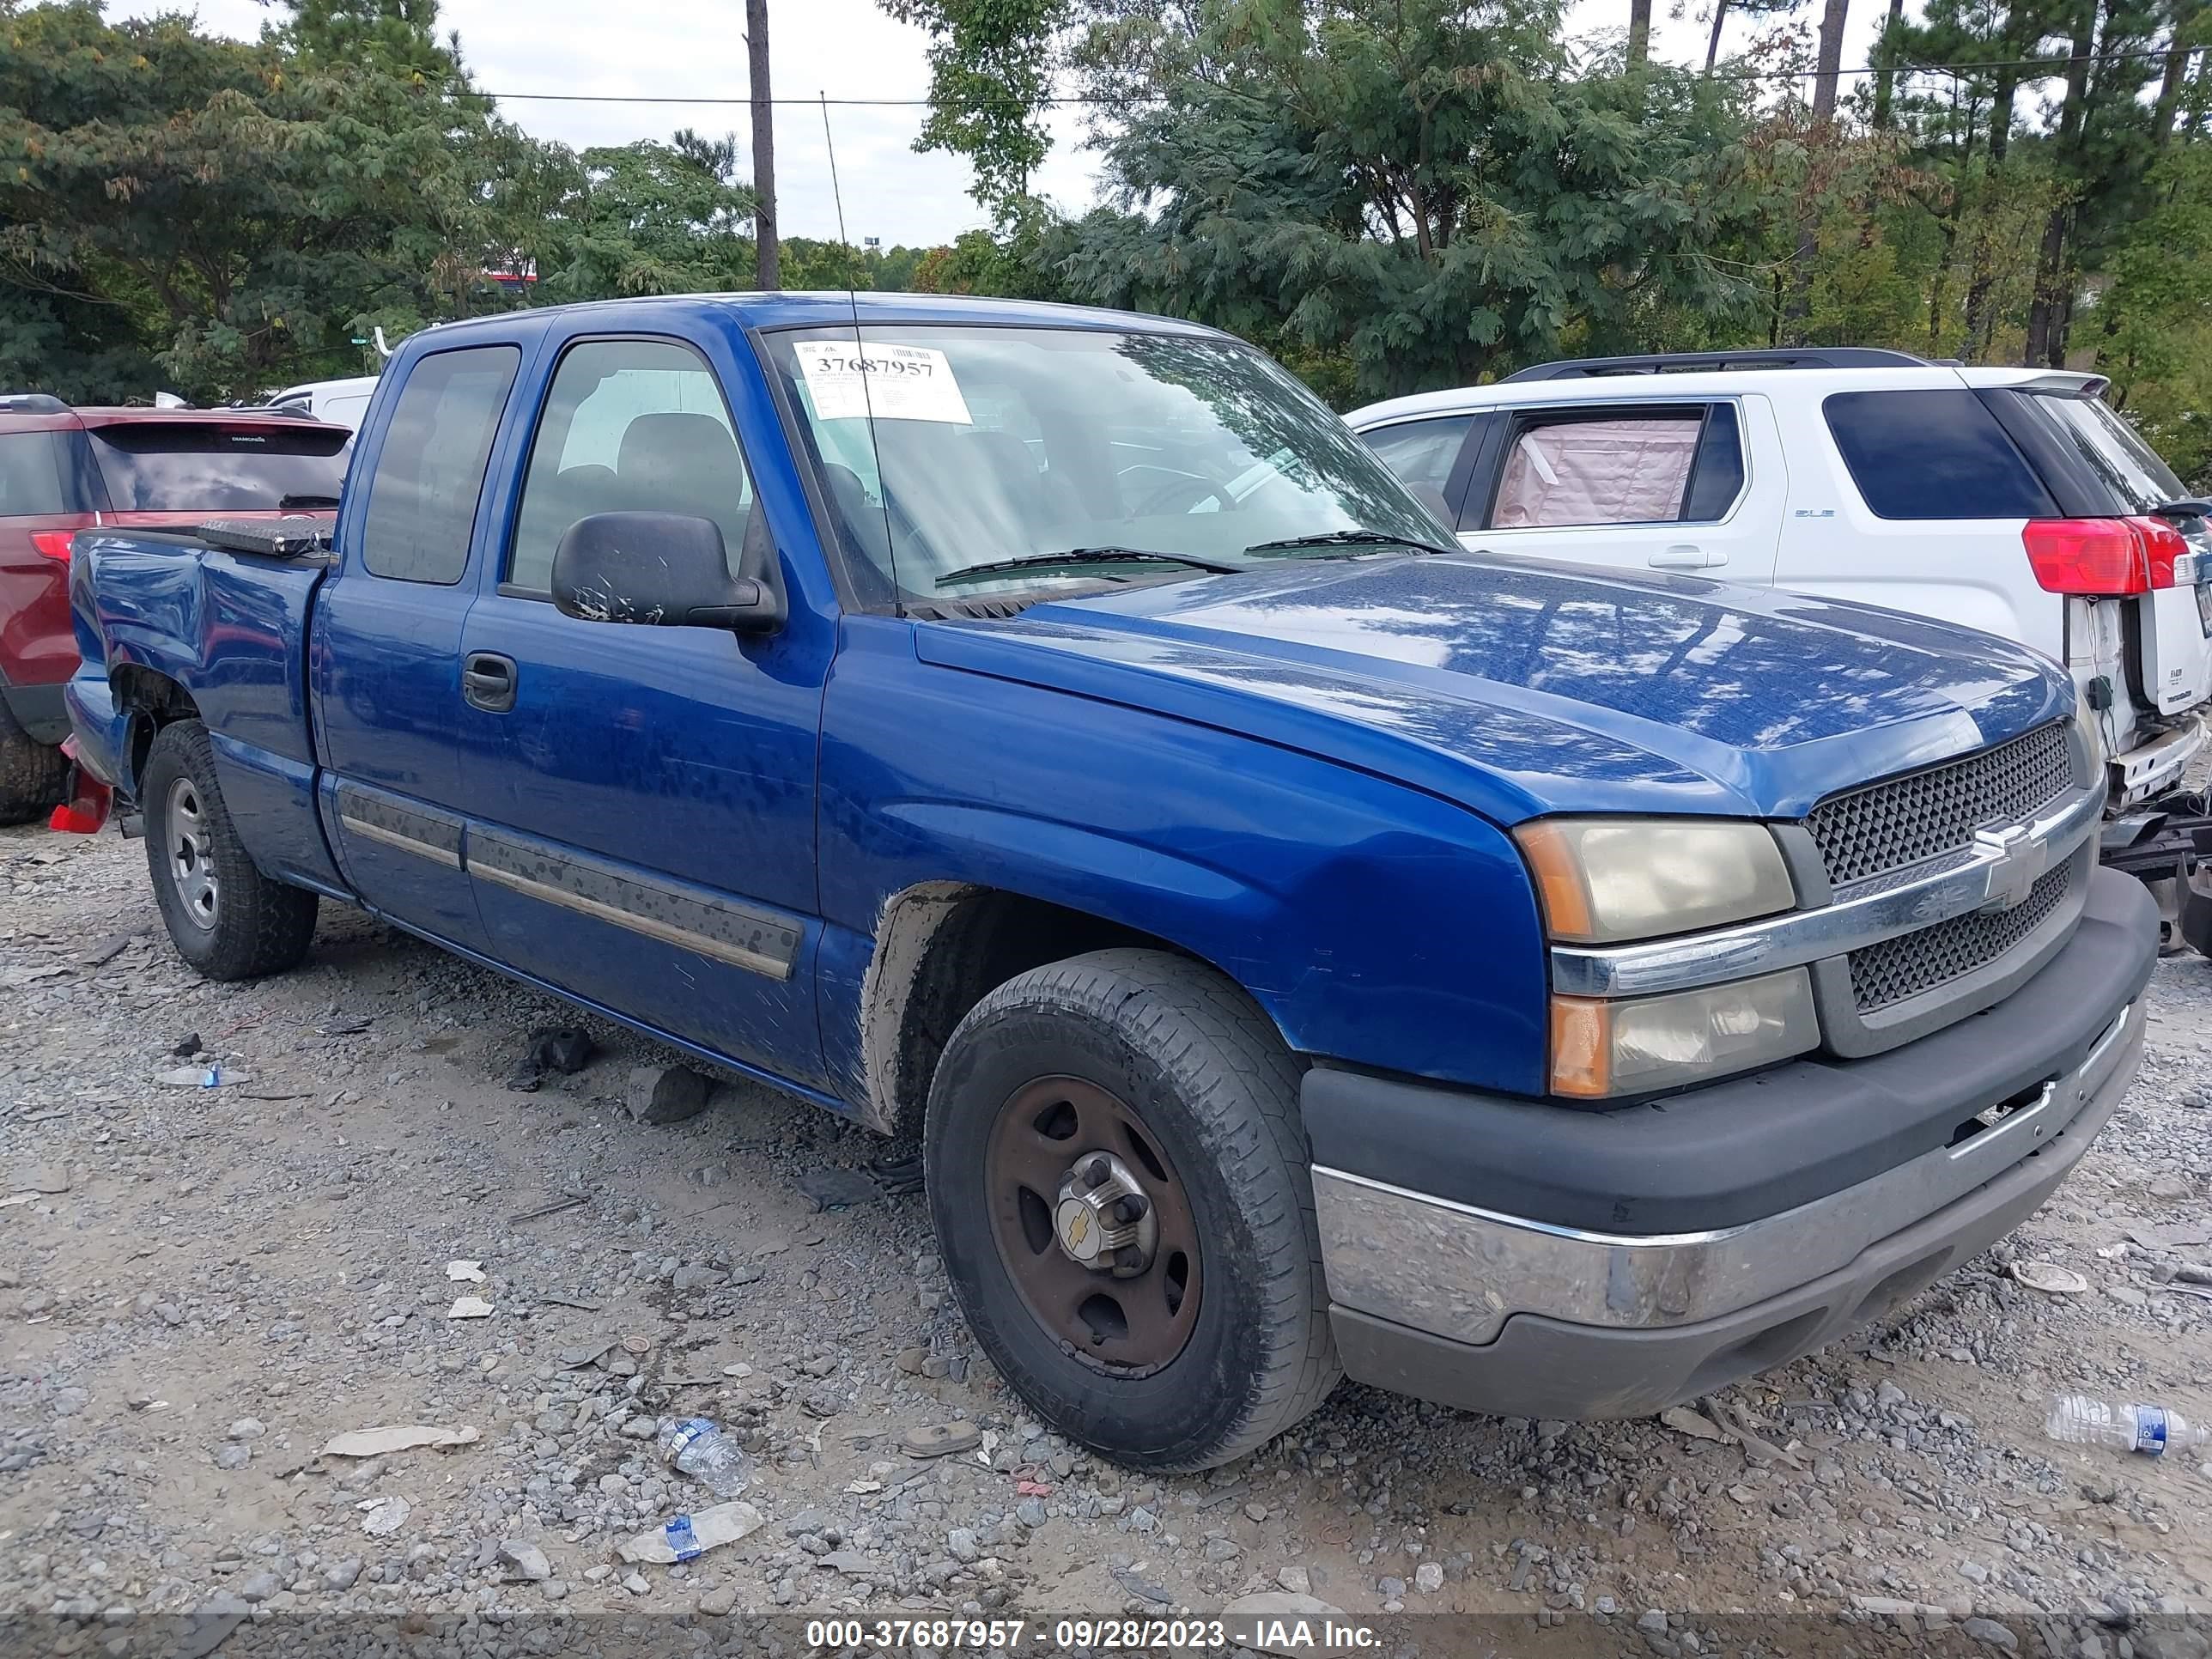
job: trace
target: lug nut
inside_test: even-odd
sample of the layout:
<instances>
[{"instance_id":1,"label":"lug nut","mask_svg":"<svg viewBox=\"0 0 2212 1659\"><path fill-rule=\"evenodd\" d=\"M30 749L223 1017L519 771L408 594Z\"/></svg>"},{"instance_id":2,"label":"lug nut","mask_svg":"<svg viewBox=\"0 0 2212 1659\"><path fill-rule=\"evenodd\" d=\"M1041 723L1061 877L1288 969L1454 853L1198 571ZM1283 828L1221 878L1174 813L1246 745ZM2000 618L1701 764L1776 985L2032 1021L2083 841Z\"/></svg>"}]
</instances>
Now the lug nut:
<instances>
[{"instance_id":1,"label":"lug nut","mask_svg":"<svg viewBox=\"0 0 2212 1659\"><path fill-rule=\"evenodd\" d=\"M1150 1206L1148 1199L1141 1194L1129 1194L1118 1200L1115 1209L1116 1220L1122 1224L1131 1224L1141 1220L1149 1211Z\"/></svg>"},{"instance_id":2,"label":"lug nut","mask_svg":"<svg viewBox=\"0 0 2212 1659\"><path fill-rule=\"evenodd\" d=\"M1114 1259L1115 1267L1122 1270L1134 1272L1144 1266L1144 1253L1135 1245L1124 1245L1116 1249Z\"/></svg>"},{"instance_id":3,"label":"lug nut","mask_svg":"<svg viewBox=\"0 0 2212 1659\"><path fill-rule=\"evenodd\" d=\"M1111 1165L1103 1156L1094 1158L1089 1164L1085 1173L1086 1182L1093 1188L1104 1184L1111 1176Z\"/></svg>"}]
</instances>

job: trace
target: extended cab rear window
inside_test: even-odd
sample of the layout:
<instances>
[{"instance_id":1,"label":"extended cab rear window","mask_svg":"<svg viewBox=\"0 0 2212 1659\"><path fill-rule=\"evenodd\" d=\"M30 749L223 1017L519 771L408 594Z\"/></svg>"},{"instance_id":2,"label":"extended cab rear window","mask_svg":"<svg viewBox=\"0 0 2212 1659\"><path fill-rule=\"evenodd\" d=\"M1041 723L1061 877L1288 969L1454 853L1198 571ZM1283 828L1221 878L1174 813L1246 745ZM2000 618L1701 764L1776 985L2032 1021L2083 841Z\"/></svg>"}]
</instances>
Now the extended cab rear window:
<instances>
[{"instance_id":1,"label":"extended cab rear window","mask_svg":"<svg viewBox=\"0 0 2212 1659\"><path fill-rule=\"evenodd\" d=\"M320 428L232 428L212 424L136 421L89 428L93 454L113 510L225 513L276 511L291 497L325 503L337 496L344 473L346 432Z\"/></svg>"},{"instance_id":2,"label":"extended cab rear window","mask_svg":"<svg viewBox=\"0 0 2212 1659\"><path fill-rule=\"evenodd\" d=\"M2013 519L2058 516L2057 504L1996 419L1968 389L1929 389L1847 392L1831 395L1823 403L1826 422L1850 472L1869 510L1881 519L1914 520Z\"/></svg>"},{"instance_id":3,"label":"extended cab rear window","mask_svg":"<svg viewBox=\"0 0 2212 1659\"><path fill-rule=\"evenodd\" d=\"M466 567L473 525L494 438L520 366L520 353L513 344L453 349L422 357L410 372L374 461L362 539L362 562L371 574L389 579L447 585L458 583Z\"/></svg>"}]
</instances>

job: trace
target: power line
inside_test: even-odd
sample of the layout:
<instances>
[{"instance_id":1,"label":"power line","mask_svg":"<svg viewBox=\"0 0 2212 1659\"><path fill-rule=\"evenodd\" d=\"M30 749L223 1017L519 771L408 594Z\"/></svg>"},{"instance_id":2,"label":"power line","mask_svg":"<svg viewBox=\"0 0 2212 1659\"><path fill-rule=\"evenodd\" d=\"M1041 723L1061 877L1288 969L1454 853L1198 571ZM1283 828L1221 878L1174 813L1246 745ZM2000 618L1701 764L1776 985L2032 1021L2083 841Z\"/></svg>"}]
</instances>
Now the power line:
<instances>
[{"instance_id":1,"label":"power line","mask_svg":"<svg viewBox=\"0 0 2212 1659\"><path fill-rule=\"evenodd\" d=\"M1852 78L1875 75L1961 75L2010 70L2052 75L2081 63L2097 64L2166 58L2174 47L2161 46L2082 54L1961 63L1872 64L1838 70L1839 77ZM495 100L728 106L750 106L748 97L531 92L495 92L465 87L459 93ZM820 108L823 106L928 108L940 100L926 97L775 98L766 101L776 106ZM1034 101L1046 106L1091 106L1152 103L1166 100L1171 94L1156 91L1122 94L1054 95ZM1734 82L1780 82L1818 79L1821 72L1816 69L1798 70L1717 70L1698 78Z\"/></svg>"}]
</instances>

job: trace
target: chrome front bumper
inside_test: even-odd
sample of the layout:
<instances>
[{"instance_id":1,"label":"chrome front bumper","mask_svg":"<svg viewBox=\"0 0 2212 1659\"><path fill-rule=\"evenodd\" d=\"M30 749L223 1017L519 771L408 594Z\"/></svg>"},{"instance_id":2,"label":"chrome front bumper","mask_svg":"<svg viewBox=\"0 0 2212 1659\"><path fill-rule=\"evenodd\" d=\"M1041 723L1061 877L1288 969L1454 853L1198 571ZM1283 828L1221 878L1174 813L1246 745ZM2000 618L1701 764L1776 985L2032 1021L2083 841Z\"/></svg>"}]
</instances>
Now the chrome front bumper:
<instances>
[{"instance_id":1,"label":"chrome front bumper","mask_svg":"<svg viewBox=\"0 0 2212 1659\"><path fill-rule=\"evenodd\" d=\"M1996 1119L1951 1146L1940 1147L1843 1190L1760 1219L1708 1232L1620 1237L1557 1226L1452 1202L1326 1166L1313 1170L1316 1205L1328 1289L1336 1307L1463 1345L1489 1344L1515 1315L1534 1315L1579 1326L1639 1330L1686 1325L1737 1312L1841 1271L1882 1241L1930 1218L2018 1165L2099 1101L2106 1109L2135 1073L2147 1020L2140 997L2116 1017L2076 1067L2017 1103L1993 1103L1979 1117Z\"/></svg>"}]
</instances>

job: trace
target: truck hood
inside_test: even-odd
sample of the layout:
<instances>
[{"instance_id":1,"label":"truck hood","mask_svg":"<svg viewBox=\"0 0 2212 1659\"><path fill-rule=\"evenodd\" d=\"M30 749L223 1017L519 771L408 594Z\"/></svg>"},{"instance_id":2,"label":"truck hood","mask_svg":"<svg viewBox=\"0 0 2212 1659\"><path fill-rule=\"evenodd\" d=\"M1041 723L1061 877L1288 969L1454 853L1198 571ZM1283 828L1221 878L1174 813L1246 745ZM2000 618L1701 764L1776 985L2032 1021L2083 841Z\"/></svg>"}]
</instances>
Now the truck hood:
<instances>
[{"instance_id":1,"label":"truck hood","mask_svg":"<svg viewBox=\"0 0 2212 1659\"><path fill-rule=\"evenodd\" d=\"M1314 753L1456 799L1503 823L1555 811L1659 811L1790 818L1838 789L1980 749L2066 713L2069 690L2055 664L1995 637L1882 610L1702 580L1466 555L1316 562L1042 603L1006 619L923 623L915 641L924 660L1161 712Z\"/></svg>"}]
</instances>

